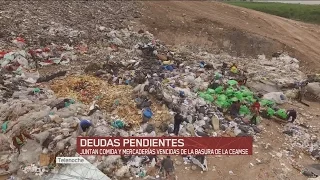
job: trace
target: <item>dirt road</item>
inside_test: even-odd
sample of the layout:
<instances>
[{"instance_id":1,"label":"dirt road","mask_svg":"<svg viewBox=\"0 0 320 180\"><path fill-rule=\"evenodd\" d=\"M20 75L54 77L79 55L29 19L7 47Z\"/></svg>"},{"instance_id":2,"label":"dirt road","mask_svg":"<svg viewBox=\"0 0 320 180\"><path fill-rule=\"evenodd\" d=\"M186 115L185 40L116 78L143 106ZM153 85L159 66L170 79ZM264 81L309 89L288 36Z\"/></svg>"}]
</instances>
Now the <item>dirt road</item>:
<instances>
[{"instance_id":1,"label":"dirt road","mask_svg":"<svg viewBox=\"0 0 320 180\"><path fill-rule=\"evenodd\" d=\"M278 51L287 51L293 56L301 60L301 64L306 72L315 71L320 72L320 26L295 21L255 11L216 2L178 1L169 1L163 2L149 1L144 3L144 8L142 11L144 15L141 20L142 24L146 25L148 30L155 34L158 38L169 44L174 45L182 44L189 45L201 46L212 51L218 52L222 50L237 56L254 56L263 53L269 56Z\"/></svg>"}]
</instances>

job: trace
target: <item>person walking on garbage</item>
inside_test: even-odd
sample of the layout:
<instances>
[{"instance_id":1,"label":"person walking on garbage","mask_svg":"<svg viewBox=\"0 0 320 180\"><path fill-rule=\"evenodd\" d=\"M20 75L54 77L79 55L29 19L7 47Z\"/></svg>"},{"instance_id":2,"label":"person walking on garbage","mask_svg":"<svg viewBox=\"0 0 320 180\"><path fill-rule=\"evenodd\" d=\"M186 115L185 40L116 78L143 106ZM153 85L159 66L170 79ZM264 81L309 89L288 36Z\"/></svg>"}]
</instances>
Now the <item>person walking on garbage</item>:
<instances>
[{"instance_id":1,"label":"person walking on garbage","mask_svg":"<svg viewBox=\"0 0 320 180\"><path fill-rule=\"evenodd\" d=\"M162 160L161 163L161 171L165 170L164 171L164 176L168 178L173 175L174 169L174 164L170 156L168 156Z\"/></svg>"},{"instance_id":2,"label":"person walking on garbage","mask_svg":"<svg viewBox=\"0 0 320 180\"><path fill-rule=\"evenodd\" d=\"M177 137L178 136L180 128L180 126L183 121L183 117L180 113L179 110L174 117L174 133Z\"/></svg>"},{"instance_id":3,"label":"person walking on garbage","mask_svg":"<svg viewBox=\"0 0 320 180\"><path fill-rule=\"evenodd\" d=\"M294 122L297 117L297 113L296 110L292 109L291 109L287 111L287 120L292 123ZM288 119L292 118L291 119L291 120Z\"/></svg>"},{"instance_id":4,"label":"person walking on garbage","mask_svg":"<svg viewBox=\"0 0 320 180\"><path fill-rule=\"evenodd\" d=\"M18 134L12 137L12 141L14 146L18 149L18 150L19 155L22 147L25 143L27 138L33 140L34 140L34 137L27 132L25 127L20 127L19 132Z\"/></svg>"},{"instance_id":5,"label":"person walking on garbage","mask_svg":"<svg viewBox=\"0 0 320 180\"><path fill-rule=\"evenodd\" d=\"M93 124L89 121L91 120L81 120L78 125L79 126L80 134L83 133L84 133L85 137L89 131L93 126Z\"/></svg>"},{"instance_id":6,"label":"person walking on garbage","mask_svg":"<svg viewBox=\"0 0 320 180\"><path fill-rule=\"evenodd\" d=\"M307 87L308 81L304 81L306 82L300 82L296 83L296 87L298 88L298 98L297 98L300 103L302 102L302 99L305 94L306 88L305 90L306 85Z\"/></svg>"},{"instance_id":7,"label":"person walking on garbage","mask_svg":"<svg viewBox=\"0 0 320 180\"><path fill-rule=\"evenodd\" d=\"M255 125L257 125L257 122L258 114L256 113L255 112L253 116L250 120L250 124Z\"/></svg>"}]
</instances>

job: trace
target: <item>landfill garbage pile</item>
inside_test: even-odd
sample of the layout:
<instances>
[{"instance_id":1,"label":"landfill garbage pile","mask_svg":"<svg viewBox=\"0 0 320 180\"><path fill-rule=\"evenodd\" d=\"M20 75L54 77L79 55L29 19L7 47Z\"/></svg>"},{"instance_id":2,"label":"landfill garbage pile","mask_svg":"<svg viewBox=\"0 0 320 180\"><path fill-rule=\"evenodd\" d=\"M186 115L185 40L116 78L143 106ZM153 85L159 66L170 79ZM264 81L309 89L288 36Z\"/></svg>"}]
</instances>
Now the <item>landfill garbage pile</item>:
<instances>
[{"instance_id":1,"label":"landfill garbage pile","mask_svg":"<svg viewBox=\"0 0 320 180\"><path fill-rule=\"evenodd\" d=\"M11 51L4 51L0 52L1 54L0 59L1 67L16 74L22 74L24 70L33 69L38 66L45 66L55 64L60 64L64 65L68 64L71 60L75 60L76 58L75 52L73 51L73 47L67 46L69 45L60 46L53 44L41 49L24 49L22 50L18 49ZM25 44L23 39L23 45Z\"/></svg>"},{"instance_id":2,"label":"landfill garbage pile","mask_svg":"<svg viewBox=\"0 0 320 180\"><path fill-rule=\"evenodd\" d=\"M137 2L113 2L105 3L101 1L81 3L83 2L73 2L59 3L59 1L47 1L42 3L34 2L23 2L3 3L1 10L2 23L0 25L1 31L0 45L1 49L10 49L10 45L8 39L17 37L18 36L24 38L28 45L33 46L45 46L52 43L57 44L68 44L74 47L82 42L89 44L96 44L105 38L106 31L110 31L114 29L127 27L128 21L141 16L136 7Z\"/></svg>"},{"instance_id":3,"label":"landfill garbage pile","mask_svg":"<svg viewBox=\"0 0 320 180\"><path fill-rule=\"evenodd\" d=\"M139 125L142 120L142 115L141 111L137 108L137 104L140 99L132 99L133 91L133 87L126 85L113 85L106 82L98 78L90 76L69 76L69 77L56 81L51 85L51 89L55 92L57 96L62 97L69 97L88 105L93 102L91 101L96 99L96 104L103 110L108 113L120 119L128 124L135 125ZM157 103L151 103L150 107L153 113L152 121L156 122L160 122L171 118L168 109L164 106L160 105Z\"/></svg>"},{"instance_id":4,"label":"landfill garbage pile","mask_svg":"<svg viewBox=\"0 0 320 180\"><path fill-rule=\"evenodd\" d=\"M233 58L226 56L214 56L206 54L200 57L192 54L185 56L173 52L168 49L147 32L133 32L127 29L107 31L108 39L111 45L107 48L109 55L107 61L94 64L85 69L89 75L73 75L60 80L53 80L49 87L42 87L38 83L39 75L27 77L13 76L5 72L0 76L5 77L3 85L16 87L5 97L5 103L0 105L0 120L2 124L1 145L1 151L6 152L1 158L3 164L7 164L9 168L2 171L17 172L17 177L29 177L33 179L37 176L46 174L56 167L52 160L56 155L75 156L77 126L80 120L90 120L96 127L88 135L101 136L170 136L173 132L173 114L180 111L185 120L181 126L179 136L253 136L255 141L259 139L259 134L264 128L260 125L250 125L247 120L251 114L248 106L258 98L263 107L273 107L276 103L272 101L254 96L254 92L243 86L239 86L232 76L228 75L222 76L217 64L223 60L232 62ZM94 164L107 175L115 179L135 177L157 177L158 173L153 170L156 166L153 157L137 156L124 157L118 156L105 156L101 157L85 156L88 161ZM20 127L25 127L33 135L35 140L29 140L22 149L20 155L12 152L13 147L11 139L18 131ZM246 105L242 107L241 112L242 118L232 118L226 115L226 111L235 100L244 101ZM189 157L186 162L192 163L207 171L206 158ZM280 109L277 113L269 110L270 114L284 115L285 111ZM213 80L222 82L216 87L212 87ZM249 67L256 68L262 68L254 66L249 63ZM313 144L311 148L317 148L318 144ZM226 83L226 89L219 86ZM277 68L274 72L278 72Z\"/></svg>"},{"instance_id":5,"label":"landfill garbage pile","mask_svg":"<svg viewBox=\"0 0 320 180\"><path fill-rule=\"evenodd\" d=\"M214 62L218 66L225 62L231 64L236 63L239 69L243 69L248 72L248 76L250 81L266 81L272 84L280 87L287 84L296 82L305 79L306 77L299 69L299 61L296 59L289 56L285 54L281 54L279 57L275 57L271 59L267 59L264 55L260 55L257 59L247 58L242 58L232 57L228 55L217 55L204 52L196 55L197 58L202 60L206 62Z\"/></svg>"},{"instance_id":6,"label":"landfill garbage pile","mask_svg":"<svg viewBox=\"0 0 320 180\"><path fill-rule=\"evenodd\" d=\"M286 141L289 142L284 145L291 151L297 148L302 150L306 153L310 155L315 159L320 159L320 150L319 152L320 146L320 142L316 134L317 133L312 133L312 127L309 127L308 131L305 127L303 127L293 124L289 124L284 127L284 129L283 133L286 134Z\"/></svg>"}]
</instances>

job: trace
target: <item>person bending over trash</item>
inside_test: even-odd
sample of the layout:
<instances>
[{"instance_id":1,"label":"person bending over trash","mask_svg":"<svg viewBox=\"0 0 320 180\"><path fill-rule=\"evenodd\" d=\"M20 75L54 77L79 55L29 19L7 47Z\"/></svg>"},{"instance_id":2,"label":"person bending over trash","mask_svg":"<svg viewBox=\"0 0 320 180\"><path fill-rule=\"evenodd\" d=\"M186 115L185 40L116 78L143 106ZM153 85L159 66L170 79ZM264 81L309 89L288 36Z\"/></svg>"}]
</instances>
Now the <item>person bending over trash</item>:
<instances>
[{"instance_id":1,"label":"person bending over trash","mask_svg":"<svg viewBox=\"0 0 320 180\"><path fill-rule=\"evenodd\" d=\"M173 174L174 170L174 166L173 161L172 161L170 156L168 156L162 160L161 163L161 171L164 170L164 175L165 177L169 177Z\"/></svg>"},{"instance_id":2,"label":"person bending over trash","mask_svg":"<svg viewBox=\"0 0 320 180\"><path fill-rule=\"evenodd\" d=\"M230 109L230 113L233 118L235 118L239 116L240 107L241 105L240 100L239 100L235 102L231 105Z\"/></svg>"},{"instance_id":3,"label":"person bending over trash","mask_svg":"<svg viewBox=\"0 0 320 180\"><path fill-rule=\"evenodd\" d=\"M225 73L226 70L228 65L226 64L228 63L223 62L221 69L221 73L224 77Z\"/></svg>"},{"instance_id":4,"label":"person bending over trash","mask_svg":"<svg viewBox=\"0 0 320 180\"><path fill-rule=\"evenodd\" d=\"M175 116L174 117L174 133L177 137L178 136L180 128L180 126L183 121L184 120L182 114L181 116L180 112L177 112Z\"/></svg>"},{"instance_id":5,"label":"person bending over trash","mask_svg":"<svg viewBox=\"0 0 320 180\"><path fill-rule=\"evenodd\" d=\"M20 127L19 133L13 137L12 138L13 145L18 149L18 153L20 154L21 149L23 145L24 145L27 138L33 140L35 139L26 131L25 127Z\"/></svg>"},{"instance_id":6,"label":"person bending over trash","mask_svg":"<svg viewBox=\"0 0 320 180\"><path fill-rule=\"evenodd\" d=\"M293 109L291 109L287 111L287 120L292 123L294 122L297 117L297 112ZM291 120L288 119L292 118L291 119Z\"/></svg>"},{"instance_id":7,"label":"person bending over trash","mask_svg":"<svg viewBox=\"0 0 320 180\"><path fill-rule=\"evenodd\" d=\"M238 73L238 69L235 63L234 62L230 69L231 72L235 74Z\"/></svg>"},{"instance_id":8,"label":"person bending over trash","mask_svg":"<svg viewBox=\"0 0 320 180\"><path fill-rule=\"evenodd\" d=\"M92 129L93 125L90 121L91 120L81 120L79 124L78 124L80 132L81 133L79 134L84 133L85 137L86 136L90 129L91 127Z\"/></svg>"}]
</instances>

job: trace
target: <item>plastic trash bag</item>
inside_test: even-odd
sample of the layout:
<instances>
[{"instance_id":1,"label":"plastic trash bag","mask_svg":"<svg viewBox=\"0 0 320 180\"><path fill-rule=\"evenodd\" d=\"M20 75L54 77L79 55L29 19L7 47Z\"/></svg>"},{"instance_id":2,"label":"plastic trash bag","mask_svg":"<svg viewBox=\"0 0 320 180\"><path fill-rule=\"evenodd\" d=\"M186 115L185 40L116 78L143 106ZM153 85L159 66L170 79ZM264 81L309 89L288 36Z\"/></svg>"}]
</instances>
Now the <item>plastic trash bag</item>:
<instances>
[{"instance_id":1,"label":"plastic trash bag","mask_svg":"<svg viewBox=\"0 0 320 180\"><path fill-rule=\"evenodd\" d=\"M31 73L27 72L22 72L21 76L24 80L24 81L32 84L36 83L40 76L39 72L29 72Z\"/></svg>"},{"instance_id":2,"label":"plastic trash bag","mask_svg":"<svg viewBox=\"0 0 320 180\"><path fill-rule=\"evenodd\" d=\"M242 95L245 97L254 95L253 94L253 92L249 91L251 90L246 89L244 90L242 90Z\"/></svg>"},{"instance_id":3,"label":"plastic trash bag","mask_svg":"<svg viewBox=\"0 0 320 180\"><path fill-rule=\"evenodd\" d=\"M9 121L7 121L3 123L1 127L3 133L5 133L8 127L8 125Z\"/></svg>"},{"instance_id":4,"label":"plastic trash bag","mask_svg":"<svg viewBox=\"0 0 320 180\"><path fill-rule=\"evenodd\" d=\"M254 103L256 100L252 97L254 96L249 96L245 97L245 100L249 103Z\"/></svg>"},{"instance_id":5,"label":"plastic trash bag","mask_svg":"<svg viewBox=\"0 0 320 180\"><path fill-rule=\"evenodd\" d=\"M239 83L235 80L229 80L227 83L231 86L238 84Z\"/></svg>"},{"instance_id":6,"label":"plastic trash bag","mask_svg":"<svg viewBox=\"0 0 320 180\"><path fill-rule=\"evenodd\" d=\"M264 99L270 100L278 104L282 104L286 102L287 100L287 99L283 93L281 92L270 92L272 93L268 93L263 96L263 100Z\"/></svg>"},{"instance_id":7,"label":"plastic trash bag","mask_svg":"<svg viewBox=\"0 0 320 180\"><path fill-rule=\"evenodd\" d=\"M215 92L215 90L213 89L209 89L211 88L207 89L207 94L214 94Z\"/></svg>"},{"instance_id":8,"label":"plastic trash bag","mask_svg":"<svg viewBox=\"0 0 320 180\"><path fill-rule=\"evenodd\" d=\"M287 117L287 113L285 109L279 109L276 113L276 115L283 119L286 119Z\"/></svg>"},{"instance_id":9,"label":"plastic trash bag","mask_svg":"<svg viewBox=\"0 0 320 180\"><path fill-rule=\"evenodd\" d=\"M216 102L215 100L215 104L218 105L216 106L222 108L224 104L223 103L223 102L218 100Z\"/></svg>"},{"instance_id":10,"label":"plastic trash bag","mask_svg":"<svg viewBox=\"0 0 320 180\"><path fill-rule=\"evenodd\" d=\"M225 93L228 97L232 96L234 93L234 89L232 88L228 88Z\"/></svg>"},{"instance_id":11,"label":"plastic trash bag","mask_svg":"<svg viewBox=\"0 0 320 180\"><path fill-rule=\"evenodd\" d=\"M204 99L210 102L213 102L214 100L213 96L212 96L209 94L205 94Z\"/></svg>"},{"instance_id":12,"label":"plastic trash bag","mask_svg":"<svg viewBox=\"0 0 320 180\"><path fill-rule=\"evenodd\" d=\"M112 125L113 127L118 128L120 129L124 127L124 124L121 120L117 120L113 122Z\"/></svg>"},{"instance_id":13,"label":"plastic trash bag","mask_svg":"<svg viewBox=\"0 0 320 180\"><path fill-rule=\"evenodd\" d=\"M222 78L222 75L219 73L215 73L215 79L218 80Z\"/></svg>"},{"instance_id":14,"label":"plastic trash bag","mask_svg":"<svg viewBox=\"0 0 320 180\"><path fill-rule=\"evenodd\" d=\"M268 116L272 116L276 113L275 112L272 108L268 108L267 110L267 114Z\"/></svg>"},{"instance_id":15,"label":"plastic trash bag","mask_svg":"<svg viewBox=\"0 0 320 180\"><path fill-rule=\"evenodd\" d=\"M272 101L266 99L262 99L260 102L261 105L265 107L273 107L275 103Z\"/></svg>"},{"instance_id":16,"label":"plastic trash bag","mask_svg":"<svg viewBox=\"0 0 320 180\"><path fill-rule=\"evenodd\" d=\"M208 171L207 162L206 158L203 156L203 160L201 160L201 156L197 156L199 157L195 156L194 157L192 156L191 155L190 159L192 163L198 166L204 171Z\"/></svg>"},{"instance_id":17,"label":"plastic trash bag","mask_svg":"<svg viewBox=\"0 0 320 180\"><path fill-rule=\"evenodd\" d=\"M207 93L201 92L198 93L199 97L200 97L204 99L206 94Z\"/></svg>"},{"instance_id":18,"label":"plastic trash bag","mask_svg":"<svg viewBox=\"0 0 320 180\"><path fill-rule=\"evenodd\" d=\"M232 100L230 101L235 102L239 100L237 97L234 97L230 99Z\"/></svg>"},{"instance_id":19,"label":"plastic trash bag","mask_svg":"<svg viewBox=\"0 0 320 180\"><path fill-rule=\"evenodd\" d=\"M143 110L143 116L150 119L153 115L153 114L150 108L147 108Z\"/></svg>"},{"instance_id":20,"label":"plastic trash bag","mask_svg":"<svg viewBox=\"0 0 320 180\"><path fill-rule=\"evenodd\" d=\"M247 115L251 114L251 113L248 107L243 105L240 106L239 114L242 115Z\"/></svg>"},{"instance_id":21,"label":"plastic trash bag","mask_svg":"<svg viewBox=\"0 0 320 180\"><path fill-rule=\"evenodd\" d=\"M238 100L242 101L240 100L243 100L243 96L242 92L238 91L236 91L235 93L234 91L234 95Z\"/></svg>"},{"instance_id":22,"label":"plastic trash bag","mask_svg":"<svg viewBox=\"0 0 320 180\"><path fill-rule=\"evenodd\" d=\"M215 89L215 93L219 94L222 93L224 88L221 86L220 86Z\"/></svg>"},{"instance_id":23,"label":"plastic trash bag","mask_svg":"<svg viewBox=\"0 0 320 180\"><path fill-rule=\"evenodd\" d=\"M222 102L227 100L227 96L223 94L221 95L219 95L218 98L219 101L223 101Z\"/></svg>"}]
</instances>

